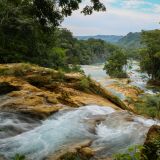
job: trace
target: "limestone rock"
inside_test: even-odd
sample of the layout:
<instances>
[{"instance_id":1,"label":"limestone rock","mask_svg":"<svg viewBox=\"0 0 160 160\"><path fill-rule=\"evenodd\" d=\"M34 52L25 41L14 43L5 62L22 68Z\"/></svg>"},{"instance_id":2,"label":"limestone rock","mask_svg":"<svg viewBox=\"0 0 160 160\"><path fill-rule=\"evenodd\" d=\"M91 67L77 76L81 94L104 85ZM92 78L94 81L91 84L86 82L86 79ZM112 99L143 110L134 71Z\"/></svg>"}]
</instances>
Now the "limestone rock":
<instances>
[{"instance_id":1,"label":"limestone rock","mask_svg":"<svg viewBox=\"0 0 160 160\"><path fill-rule=\"evenodd\" d=\"M80 153L86 157L90 158L94 156L94 152L91 148L87 147L83 147L85 148L80 149Z\"/></svg>"},{"instance_id":2,"label":"limestone rock","mask_svg":"<svg viewBox=\"0 0 160 160\"><path fill-rule=\"evenodd\" d=\"M103 106L108 106L112 107L117 110L126 109L125 105L119 100L115 97L110 94L97 83L93 80L89 80L89 87L87 92L79 89L78 85L82 78L86 78L83 75L75 73L71 73L62 75L58 72L54 70L41 67L35 65L23 64L10 64L0 65L0 83L3 87L3 98L0 99L0 110L2 111L21 112L31 114L42 117L46 117L64 107L62 106L78 107L84 105L95 104Z\"/></svg>"}]
</instances>

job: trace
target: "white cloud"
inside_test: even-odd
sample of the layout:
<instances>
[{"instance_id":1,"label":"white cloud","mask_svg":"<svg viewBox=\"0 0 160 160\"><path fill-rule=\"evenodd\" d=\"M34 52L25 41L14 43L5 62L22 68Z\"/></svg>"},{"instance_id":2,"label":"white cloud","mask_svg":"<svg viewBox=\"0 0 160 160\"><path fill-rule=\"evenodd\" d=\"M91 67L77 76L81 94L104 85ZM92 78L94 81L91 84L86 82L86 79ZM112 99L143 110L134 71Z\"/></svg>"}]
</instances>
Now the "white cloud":
<instances>
[{"instance_id":1,"label":"white cloud","mask_svg":"<svg viewBox=\"0 0 160 160\"><path fill-rule=\"evenodd\" d=\"M153 11L156 13L160 13L160 5L156 4L157 5L154 5Z\"/></svg>"},{"instance_id":2,"label":"white cloud","mask_svg":"<svg viewBox=\"0 0 160 160\"><path fill-rule=\"evenodd\" d=\"M142 0L125 0L122 2L122 6L125 8L137 8L141 6L142 5L154 5L152 3Z\"/></svg>"},{"instance_id":3,"label":"white cloud","mask_svg":"<svg viewBox=\"0 0 160 160\"><path fill-rule=\"evenodd\" d=\"M62 26L67 28L71 30L74 34L75 35L87 35L106 34L110 34L123 35L129 33L127 32L132 32L141 31L142 29L146 30L158 28L160 27L159 23L160 19L160 15L156 13L146 13L129 9L119 8L114 8L109 5L108 7L107 5L107 12L103 12L95 13L89 16L84 16L77 11L70 17L69 17L63 22Z\"/></svg>"}]
</instances>

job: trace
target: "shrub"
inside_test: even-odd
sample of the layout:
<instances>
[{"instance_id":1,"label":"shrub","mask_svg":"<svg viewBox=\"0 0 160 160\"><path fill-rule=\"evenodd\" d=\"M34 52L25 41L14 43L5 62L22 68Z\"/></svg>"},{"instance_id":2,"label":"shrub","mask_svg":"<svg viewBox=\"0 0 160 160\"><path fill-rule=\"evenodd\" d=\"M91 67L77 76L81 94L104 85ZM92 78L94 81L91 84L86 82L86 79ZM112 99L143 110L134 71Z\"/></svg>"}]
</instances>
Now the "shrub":
<instances>
[{"instance_id":1,"label":"shrub","mask_svg":"<svg viewBox=\"0 0 160 160\"><path fill-rule=\"evenodd\" d=\"M17 154L11 159L14 160L25 160L25 156L23 155Z\"/></svg>"},{"instance_id":2,"label":"shrub","mask_svg":"<svg viewBox=\"0 0 160 160\"><path fill-rule=\"evenodd\" d=\"M114 160L143 160L141 159L146 160L147 160L145 155L142 155L142 153L143 147L141 146L133 146L135 147L130 147L127 152L128 153L117 154L114 156Z\"/></svg>"},{"instance_id":3,"label":"shrub","mask_svg":"<svg viewBox=\"0 0 160 160\"><path fill-rule=\"evenodd\" d=\"M84 71L82 70L80 65L72 65L71 70L73 72L78 72L84 74Z\"/></svg>"},{"instance_id":4,"label":"shrub","mask_svg":"<svg viewBox=\"0 0 160 160\"><path fill-rule=\"evenodd\" d=\"M138 101L135 104L136 111L140 114L146 115L152 117L152 118L156 118L160 119L160 95L149 95L141 97L140 97Z\"/></svg>"},{"instance_id":5,"label":"shrub","mask_svg":"<svg viewBox=\"0 0 160 160\"><path fill-rule=\"evenodd\" d=\"M33 70L31 65L28 63L21 63L19 64L13 65L12 67L0 68L0 75L3 76L7 75L18 76L24 76L26 73L31 71L32 70Z\"/></svg>"},{"instance_id":6,"label":"shrub","mask_svg":"<svg viewBox=\"0 0 160 160\"><path fill-rule=\"evenodd\" d=\"M60 70L59 68L57 77L59 81L64 81L65 75L64 71L61 69Z\"/></svg>"},{"instance_id":7,"label":"shrub","mask_svg":"<svg viewBox=\"0 0 160 160\"><path fill-rule=\"evenodd\" d=\"M15 74L14 73L13 70L10 70L6 68L0 68L0 76L11 75Z\"/></svg>"},{"instance_id":8,"label":"shrub","mask_svg":"<svg viewBox=\"0 0 160 160\"><path fill-rule=\"evenodd\" d=\"M106 63L105 62L104 70L106 70L106 73L110 75L109 76L116 78L126 78L128 77L126 72L124 70L124 66L128 65L127 64L127 57L125 53L121 50L116 50L118 51L113 52L109 57Z\"/></svg>"},{"instance_id":9,"label":"shrub","mask_svg":"<svg viewBox=\"0 0 160 160\"><path fill-rule=\"evenodd\" d=\"M159 139L157 140L156 140L153 142L148 143L144 150L145 151L143 151L146 156L146 158L147 156L149 160L151 159L154 160L160 160L160 139Z\"/></svg>"},{"instance_id":10,"label":"shrub","mask_svg":"<svg viewBox=\"0 0 160 160\"><path fill-rule=\"evenodd\" d=\"M147 138L144 144L144 146L145 146L143 150L142 149L143 154L145 154L148 159L149 160L160 160L160 127L155 125L156 126L152 126L149 131L147 135Z\"/></svg>"},{"instance_id":11,"label":"shrub","mask_svg":"<svg viewBox=\"0 0 160 160\"><path fill-rule=\"evenodd\" d=\"M83 76L79 82L78 83L78 88L81 90L85 91L89 91L90 83L90 77L88 76L89 77Z\"/></svg>"}]
</instances>

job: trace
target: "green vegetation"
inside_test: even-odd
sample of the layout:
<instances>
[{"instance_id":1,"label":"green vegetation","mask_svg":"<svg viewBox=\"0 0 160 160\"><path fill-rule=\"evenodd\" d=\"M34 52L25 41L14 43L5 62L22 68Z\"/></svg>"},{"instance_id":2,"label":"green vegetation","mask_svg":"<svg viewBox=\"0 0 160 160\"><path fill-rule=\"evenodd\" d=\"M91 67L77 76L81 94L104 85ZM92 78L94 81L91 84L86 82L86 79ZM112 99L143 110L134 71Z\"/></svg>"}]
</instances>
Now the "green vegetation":
<instances>
[{"instance_id":1,"label":"green vegetation","mask_svg":"<svg viewBox=\"0 0 160 160\"><path fill-rule=\"evenodd\" d=\"M82 0L61 0L57 1L45 0L0 0L0 63L19 63L18 65L2 67L0 65L0 75L10 75L18 77L23 77L26 81L35 86L46 88L51 91L56 90L61 82L63 82L78 89L86 92L95 93L104 97L115 103L123 109L127 109L127 106L118 98L109 93L88 77L84 76L73 79L67 79L65 72L83 72L80 67L80 64L87 64L103 62L107 59L104 69L111 77L122 78L126 78L127 76L125 69L127 62L127 56L125 52L117 46L99 39L77 40L68 29L58 28L65 17L70 16L72 12L79 9L79 6ZM147 72L153 81L160 81L160 30L155 30L139 33L131 33L119 40L117 44L126 48L129 57L136 59L140 59L140 63L142 71ZM160 119L160 95L150 96L140 97L140 99L135 104L137 113ZM128 160L132 159L137 160L141 159L141 148L134 148L129 149L128 153L116 155L115 160ZM98 0L90 0L91 4L84 7L82 11L85 15L90 14L94 11L105 11L105 6ZM152 142L149 147L144 150L145 153L148 157L153 158L153 154L160 146L159 139ZM19 90L19 88L13 86L8 83L0 83L0 95ZM87 159L80 154L69 154L61 159L68 160L77 160L81 159L85 160ZM25 155L16 154L12 159L15 160L25 160ZM62 99L66 100L70 98L69 92L62 92ZM37 65L56 69L57 71L39 67ZM59 101L55 98L51 100L55 105ZM140 55L137 55L137 48L140 48ZM142 36L143 45L140 44L140 37ZM112 41L118 41L114 37L110 37ZM32 66L30 63L36 64Z\"/></svg>"},{"instance_id":2,"label":"green vegetation","mask_svg":"<svg viewBox=\"0 0 160 160\"><path fill-rule=\"evenodd\" d=\"M77 41L76 46L74 50L75 51L70 52L70 62L74 63L76 62L80 64L87 64L103 62L107 59L109 55L113 53L118 47L109 43L106 42L102 40L88 39L90 40L82 41Z\"/></svg>"},{"instance_id":3,"label":"green vegetation","mask_svg":"<svg viewBox=\"0 0 160 160\"><path fill-rule=\"evenodd\" d=\"M154 30L152 31L143 31L142 34L142 41L145 45L146 47L140 50L141 59L140 60L141 63L140 63L142 71L146 71L151 78L151 79L156 81L160 81L160 44L160 30Z\"/></svg>"},{"instance_id":4,"label":"green vegetation","mask_svg":"<svg viewBox=\"0 0 160 160\"><path fill-rule=\"evenodd\" d=\"M141 33L138 32L134 33L131 32L129 33L118 41L117 44L120 46L130 50L131 49L141 48L142 47L141 40Z\"/></svg>"},{"instance_id":5,"label":"green vegetation","mask_svg":"<svg viewBox=\"0 0 160 160\"><path fill-rule=\"evenodd\" d=\"M135 108L137 112L138 113L142 115L146 115L150 117L160 119L160 95L145 95L147 96L143 95L145 96L140 97L138 101L135 103L135 107L137 108Z\"/></svg>"},{"instance_id":6,"label":"green vegetation","mask_svg":"<svg viewBox=\"0 0 160 160\"><path fill-rule=\"evenodd\" d=\"M82 40L95 39L99 39L103 40L107 42L114 43L118 42L122 37L123 39L123 36L115 35L96 35L94 36L77 36L76 35L77 39Z\"/></svg>"},{"instance_id":7,"label":"green vegetation","mask_svg":"<svg viewBox=\"0 0 160 160\"><path fill-rule=\"evenodd\" d=\"M146 160L147 160L143 154L142 156L142 152L143 148L142 146L133 146L135 147L130 147L126 153L118 154L114 156L114 160L143 160L141 159ZM143 159L142 157L143 155Z\"/></svg>"},{"instance_id":8,"label":"green vegetation","mask_svg":"<svg viewBox=\"0 0 160 160\"><path fill-rule=\"evenodd\" d=\"M62 0L58 1L42 0L2 0L0 3L0 17L1 21L0 26L0 63L7 63L28 62L57 69L61 68L64 70L68 70L68 64L72 63L73 64L92 63L96 56L93 55L94 58L90 61L89 60L91 54L93 53L97 54L103 52L102 54L106 54L104 50L97 49L97 44L91 44L91 46L95 47L93 52L93 48L89 49L90 46L84 42L80 42L74 38L73 39L72 33L65 29L58 29L58 27L65 17L71 15L73 11L79 9L79 4L83 1L79 0L74 0L70 1ZM99 1L91 1L91 5L84 7L82 11L85 15L90 14L94 11L105 11L105 6ZM103 48L100 45L99 48Z\"/></svg>"},{"instance_id":9,"label":"green vegetation","mask_svg":"<svg viewBox=\"0 0 160 160\"><path fill-rule=\"evenodd\" d=\"M90 87L90 84L91 80L89 76L88 77L84 76L85 77L82 77L78 83L78 88L83 91L89 91Z\"/></svg>"},{"instance_id":10,"label":"green vegetation","mask_svg":"<svg viewBox=\"0 0 160 160\"><path fill-rule=\"evenodd\" d=\"M108 73L111 77L122 78L126 78L127 76L126 71L125 73L124 68L127 64L127 57L125 53L121 50L117 50L113 52L114 53L110 55L106 63L105 62L104 71L105 69L107 74Z\"/></svg>"},{"instance_id":11,"label":"green vegetation","mask_svg":"<svg viewBox=\"0 0 160 160\"><path fill-rule=\"evenodd\" d=\"M25 160L25 156L23 155L17 154L11 159L14 160Z\"/></svg>"},{"instance_id":12,"label":"green vegetation","mask_svg":"<svg viewBox=\"0 0 160 160\"><path fill-rule=\"evenodd\" d=\"M146 140L144 144L144 149L142 151L143 154L147 156L146 157L148 158L148 160L152 159L153 160L160 160L160 126L156 125L154 125L149 129Z\"/></svg>"},{"instance_id":13,"label":"green vegetation","mask_svg":"<svg viewBox=\"0 0 160 160\"><path fill-rule=\"evenodd\" d=\"M143 152L146 156L148 159L148 160L152 159L153 160L160 160L160 135L159 137L150 142L148 142L145 146L143 150Z\"/></svg>"}]
</instances>

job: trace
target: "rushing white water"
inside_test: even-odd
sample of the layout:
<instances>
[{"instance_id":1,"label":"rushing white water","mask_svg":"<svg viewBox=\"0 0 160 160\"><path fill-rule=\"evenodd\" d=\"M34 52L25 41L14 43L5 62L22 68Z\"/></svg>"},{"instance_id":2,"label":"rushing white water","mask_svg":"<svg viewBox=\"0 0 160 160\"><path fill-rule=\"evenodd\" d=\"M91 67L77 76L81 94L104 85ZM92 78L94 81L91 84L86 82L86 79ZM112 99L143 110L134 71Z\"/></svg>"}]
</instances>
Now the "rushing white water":
<instances>
[{"instance_id":1,"label":"rushing white water","mask_svg":"<svg viewBox=\"0 0 160 160\"><path fill-rule=\"evenodd\" d=\"M149 76L145 73L140 72L140 67L138 62L134 61L128 63L131 63L131 68L128 67L127 70L127 72L131 80L131 83L130 84L134 86L136 86L145 91L145 93L153 94L157 92L153 90L155 89L147 89L147 81L149 80Z\"/></svg>"},{"instance_id":2,"label":"rushing white water","mask_svg":"<svg viewBox=\"0 0 160 160\"><path fill-rule=\"evenodd\" d=\"M35 118L30 117L23 114L14 113L6 112L0 112L0 139L5 138L11 137L19 134L30 130L40 125L41 124L40 120L39 120Z\"/></svg>"},{"instance_id":3,"label":"rushing white water","mask_svg":"<svg viewBox=\"0 0 160 160\"><path fill-rule=\"evenodd\" d=\"M147 86L147 82L149 79L148 75L145 73L140 72L140 67L138 62L136 61L128 61L128 67L126 69L128 75L131 80L131 81L130 85L139 87L140 89L144 90L145 93L153 94L160 93L160 91L153 88L148 89ZM105 64L96 64L94 65L83 65L81 66L84 71L86 75L90 75L93 79L100 83L104 87L110 84L117 82L119 83L120 82L116 79L109 79L109 77L103 69L104 65ZM109 90L113 93L113 94L117 96L121 99L124 100L126 98L123 93L120 93L112 89Z\"/></svg>"},{"instance_id":4,"label":"rushing white water","mask_svg":"<svg viewBox=\"0 0 160 160\"><path fill-rule=\"evenodd\" d=\"M104 64L96 64L94 65L83 65L81 66L84 71L86 75L90 75L92 78L93 79L98 82L104 87L106 87L106 86L114 83L118 81L115 79L109 79L109 77L107 73L106 75L106 71L103 70ZM114 95L118 97L122 100L124 100L126 98L124 94L116 91L114 89L110 89L108 88L109 91Z\"/></svg>"},{"instance_id":5,"label":"rushing white water","mask_svg":"<svg viewBox=\"0 0 160 160\"><path fill-rule=\"evenodd\" d=\"M4 155L8 159L18 153L26 155L28 159L36 160L40 160L52 153L53 153L62 148L69 147L69 146L88 139L92 141L91 147L96 150L96 156L101 157L111 155L119 151L124 150L130 145L139 144L143 144L146 134L150 126L157 122L154 121L146 122L143 117L138 117L126 111L116 111L109 107L103 107L95 105L89 105L91 106L86 106L75 109L62 110L52 116L48 120L43 121L42 125L31 130L32 131L25 132L13 137L0 139L0 154Z\"/></svg>"}]
</instances>

